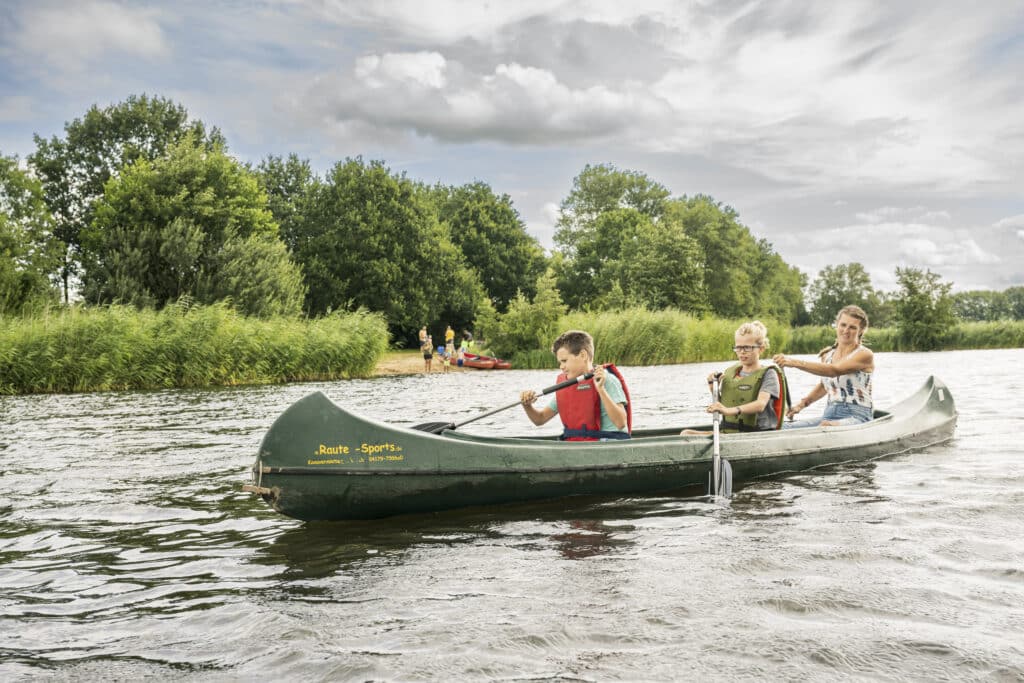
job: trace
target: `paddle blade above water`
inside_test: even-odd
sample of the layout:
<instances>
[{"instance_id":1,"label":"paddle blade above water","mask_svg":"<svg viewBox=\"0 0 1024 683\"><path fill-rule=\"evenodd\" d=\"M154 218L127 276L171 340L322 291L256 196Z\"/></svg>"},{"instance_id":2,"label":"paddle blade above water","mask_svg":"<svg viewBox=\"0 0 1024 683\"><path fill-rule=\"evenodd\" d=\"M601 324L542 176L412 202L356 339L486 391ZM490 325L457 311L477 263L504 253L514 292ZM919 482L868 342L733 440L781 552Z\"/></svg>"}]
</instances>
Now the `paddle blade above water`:
<instances>
[{"instance_id":1,"label":"paddle blade above water","mask_svg":"<svg viewBox=\"0 0 1024 683\"><path fill-rule=\"evenodd\" d=\"M415 425L410 429L436 434L439 434L444 431L457 428L454 422L429 422Z\"/></svg>"}]
</instances>

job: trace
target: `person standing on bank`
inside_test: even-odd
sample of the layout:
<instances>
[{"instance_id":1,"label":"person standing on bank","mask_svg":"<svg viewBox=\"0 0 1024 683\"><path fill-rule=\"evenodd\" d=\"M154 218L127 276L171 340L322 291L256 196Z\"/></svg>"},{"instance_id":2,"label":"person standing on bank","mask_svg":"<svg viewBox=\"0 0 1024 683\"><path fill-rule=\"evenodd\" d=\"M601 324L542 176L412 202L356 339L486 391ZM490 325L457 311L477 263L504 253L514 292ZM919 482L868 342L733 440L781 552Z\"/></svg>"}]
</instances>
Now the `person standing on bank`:
<instances>
[{"instance_id":1,"label":"person standing on bank","mask_svg":"<svg viewBox=\"0 0 1024 683\"><path fill-rule=\"evenodd\" d=\"M827 396L827 403L822 417L786 423L783 428L797 428L817 426L838 426L860 424L873 418L872 377L875 368L873 352L861 343L869 324L867 315L859 306L849 305L840 310L836 318L836 343L819 352L819 361L806 361L787 357L781 353L773 357L774 362L781 367L792 367L818 376L822 378L807 395L791 407L787 415L792 417L820 398Z\"/></svg>"},{"instance_id":2,"label":"person standing on bank","mask_svg":"<svg viewBox=\"0 0 1024 683\"><path fill-rule=\"evenodd\" d=\"M432 336L426 333L422 338L420 347L424 360L424 373L430 373L432 369L433 349Z\"/></svg>"}]
</instances>

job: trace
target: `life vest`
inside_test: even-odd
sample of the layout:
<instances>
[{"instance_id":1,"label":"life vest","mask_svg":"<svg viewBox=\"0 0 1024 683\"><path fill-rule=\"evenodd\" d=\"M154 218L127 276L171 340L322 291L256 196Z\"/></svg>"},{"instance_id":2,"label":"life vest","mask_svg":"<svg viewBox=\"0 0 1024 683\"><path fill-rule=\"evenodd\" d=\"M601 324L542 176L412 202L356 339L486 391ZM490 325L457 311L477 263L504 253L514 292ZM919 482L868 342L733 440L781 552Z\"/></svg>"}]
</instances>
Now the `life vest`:
<instances>
[{"instance_id":1,"label":"life vest","mask_svg":"<svg viewBox=\"0 0 1024 683\"><path fill-rule=\"evenodd\" d=\"M743 365L736 363L725 371L721 377L720 402L727 407L742 405L756 400L763 384L765 374L769 371L777 372L779 386L779 396L771 399L777 420L776 426L772 429L780 429L783 421L787 395L785 375L777 365L766 365L746 376L739 376ZM758 414L745 414L738 416L730 414L722 417L723 427L730 431L759 431L757 424Z\"/></svg>"},{"instance_id":2,"label":"life vest","mask_svg":"<svg viewBox=\"0 0 1024 683\"><path fill-rule=\"evenodd\" d=\"M556 393L558 412L564 427L561 439L572 441L594 441L602 439L629 439L632 429L632 404L626 383L620 371L612 364L604 364L604 368L616 376L619 380L626 398L627 431L601 431L601 400L592 378L561 390ZM558 376L558 383L569 378L564 373Z\"/></svg>"}]
</instances>

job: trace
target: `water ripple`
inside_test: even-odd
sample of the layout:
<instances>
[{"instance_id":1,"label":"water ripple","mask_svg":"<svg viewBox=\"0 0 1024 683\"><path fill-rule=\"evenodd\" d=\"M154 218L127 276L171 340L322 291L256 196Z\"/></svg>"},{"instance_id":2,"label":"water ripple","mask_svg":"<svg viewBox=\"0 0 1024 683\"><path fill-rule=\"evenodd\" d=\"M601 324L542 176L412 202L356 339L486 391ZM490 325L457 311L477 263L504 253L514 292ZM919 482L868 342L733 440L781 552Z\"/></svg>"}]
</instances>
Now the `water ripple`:
<instances>
[{"instance_id":1,"label":"water ripple","mask_svg":"<svg viewBox=\"0 0 1024 683\"><path fill-rule=\"evenodd\" d=\"M550 384L551 372L467 373L269 387L0 398L0 480L6 493L0 508L0 678L127 679L143 678L461 680L650 680L1021 679L1024 657L1017 635L1024 631L1024 554L1017 542L1024 505L1024 473L1016 438L1024 419L993 405L977 376L991 376L1013 361L1015 352L955 352L940 354L879 354L878 402L890 402L939 366L962 411L955 442L891 459L795 474L741 488L728 506L713 504L688 492L658 497L582 498L347 523L302 524L281 517L239 490L265 430L285 406L316 389L376 419L416 422L466 418L508 402L520 389ZM704 376L718 364L628 369L639 424L655 427L700 420ZM521 411L511 410L473 424L477 433L537 433ZM795 391L808 390L811 380L794 373Z\"/></svg>"}]
</instances>

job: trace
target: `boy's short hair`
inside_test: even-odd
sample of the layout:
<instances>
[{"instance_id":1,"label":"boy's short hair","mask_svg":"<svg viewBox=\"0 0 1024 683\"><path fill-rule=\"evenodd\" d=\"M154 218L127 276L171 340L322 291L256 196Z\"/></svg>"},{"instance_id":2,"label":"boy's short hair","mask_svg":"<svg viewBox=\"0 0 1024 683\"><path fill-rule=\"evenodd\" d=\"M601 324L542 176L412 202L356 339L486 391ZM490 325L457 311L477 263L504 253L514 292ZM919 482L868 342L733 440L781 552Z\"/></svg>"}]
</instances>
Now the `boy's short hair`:
<instances>
[{"instance_id":1,"label":"boy's short hair","mask_svg":"<svg viewBox=\"0 0 1024 683\"><path fill-rule=\"evenodd\" d=\"M581 351L585 350L589 353L589 358L592 362L595 356L594 349L594 344L592 336L588 332L577 330L571 330L563 333L555 340L552 346L552 353L556 354L559 349L565 347L568 351L574 355L578 355Z\"/></svg>"}]
</instances>

